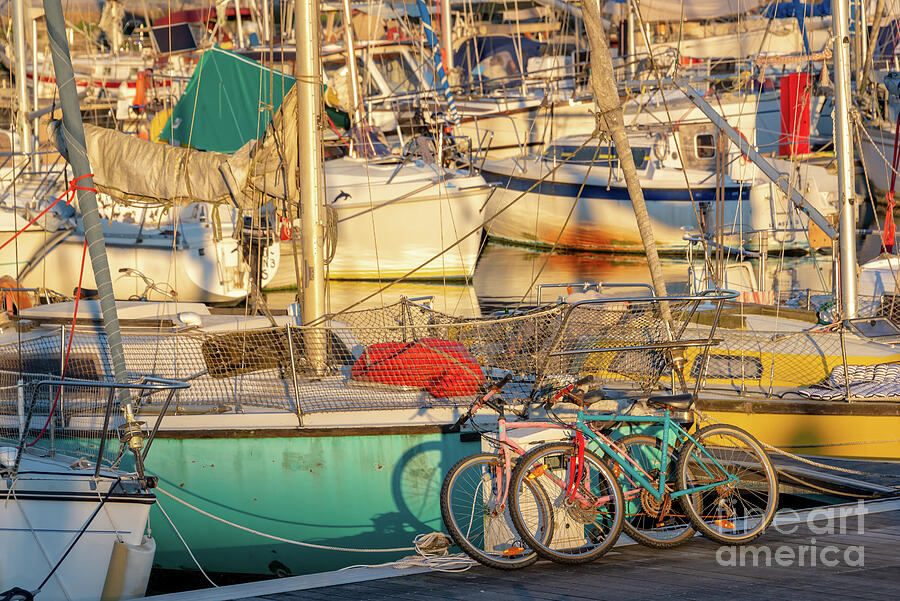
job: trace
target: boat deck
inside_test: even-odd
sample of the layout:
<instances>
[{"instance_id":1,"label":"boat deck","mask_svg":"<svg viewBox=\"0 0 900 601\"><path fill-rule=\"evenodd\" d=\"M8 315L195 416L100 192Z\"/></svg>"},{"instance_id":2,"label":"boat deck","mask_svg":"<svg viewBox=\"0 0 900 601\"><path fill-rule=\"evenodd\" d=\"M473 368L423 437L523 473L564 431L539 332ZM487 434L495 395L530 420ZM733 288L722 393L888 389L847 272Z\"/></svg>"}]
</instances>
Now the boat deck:
<instances>
[{"instance_id":1,"label":"boat deck","mask_svg":"<svg viewBox=\"0 0 900 601\"><path fill-rule=\"evenodd\" d=\"M603 558L589 565L563 566L543 561L522 571L504 572L477 566L465 572L449 573L417 569L363 568L153 597L157 601L205 601L233 599L264 599L270 601L386 599L521 599L525 600L638 599L678 598L715 601L729 597L743 599L894 599L900 579L900 498L893 498L843 506L848 515L842 519L840 508L827 517L821 511L803 512L789 520L779 519L776 526L752 546L732 550L699 537L674 551L656 551L633 544L620 544Z\"/></svg>"}]
</instances>

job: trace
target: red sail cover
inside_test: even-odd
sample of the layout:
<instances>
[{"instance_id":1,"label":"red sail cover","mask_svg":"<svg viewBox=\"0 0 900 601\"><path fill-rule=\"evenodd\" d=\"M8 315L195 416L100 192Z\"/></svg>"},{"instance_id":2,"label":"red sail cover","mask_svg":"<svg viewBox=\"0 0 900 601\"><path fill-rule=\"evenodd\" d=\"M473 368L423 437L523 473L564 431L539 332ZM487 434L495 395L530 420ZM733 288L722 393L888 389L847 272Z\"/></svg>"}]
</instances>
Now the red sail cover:
<instances>
[{"instance_id":1,"label":"red sail cover","mask_svg":"<svg viewBox=\"0 0 900 601\"><path fill-rule=\"evenodd\" d=\"M379 343L371 345L357 360L351 370L351 379L395 385L422 387L435 397L461 396L474 394L485 380L483 372L471 354L460 343L441 339L424 338L411 343Z\"/></svg>"}]
</instances>

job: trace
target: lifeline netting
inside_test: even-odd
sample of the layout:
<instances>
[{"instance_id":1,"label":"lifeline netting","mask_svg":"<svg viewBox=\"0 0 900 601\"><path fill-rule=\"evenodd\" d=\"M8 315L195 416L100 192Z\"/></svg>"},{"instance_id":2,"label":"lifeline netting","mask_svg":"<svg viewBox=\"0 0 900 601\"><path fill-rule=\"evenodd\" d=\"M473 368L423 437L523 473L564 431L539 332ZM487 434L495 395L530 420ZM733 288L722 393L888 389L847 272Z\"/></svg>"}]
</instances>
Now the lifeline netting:
<instances>
[{"instance_id":1,"label":"lifeline netting","mask_svg":"<svg viewBox=\"0 0 900 601\"><path fill-rule=\"evenodd\" d=\"M683 299L667 301L672 322L662 319L661 302L652 299L572 305L561 304L496 318L459 319L406 300L382 309L354 311L332 316L323 327L284 326L242 330L161 332L122 331L129 377L148 375L171 379L192 378L190 389L178 391L170 411L181 413L239 412L267 408L303 414L317 412L466 406L484 385L510 372L536 389L545 384L563 385L590 373L598 385L649 391L671 382L671 344L687 340L699 344L682 350L688 358L697 357L710 333L712 303ZM60 331L24 340L20 346L0 346L0 369L58 374L64 345ZM101 330L76 329L69 361L69 378L110 379L112 374ZM15 396L6 390L0 393L0 414L15 415ZM145 406L161 403L160 395L141 401ZM60 418L66 423L69 405Z\"/></svg>"}]
</instances>

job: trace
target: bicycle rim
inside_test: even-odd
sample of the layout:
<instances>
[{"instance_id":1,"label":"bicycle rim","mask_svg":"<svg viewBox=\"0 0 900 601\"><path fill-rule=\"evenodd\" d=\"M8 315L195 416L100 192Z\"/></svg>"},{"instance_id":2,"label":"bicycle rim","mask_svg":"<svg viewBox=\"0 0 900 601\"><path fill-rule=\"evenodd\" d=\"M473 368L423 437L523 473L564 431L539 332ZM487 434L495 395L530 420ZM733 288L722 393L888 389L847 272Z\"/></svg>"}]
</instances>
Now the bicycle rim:
<instances>
[{"instance_id":1,"label":"bicycle rim","mask_svg":"<svg viewBox=\"0 0 900 601\"><path fill-rule=\"evenodd\" d=\"M445 478L441 493L441 510L444 523L454 542L468 555L483 565L500 569L516 569L532 564L538 558L533 550L525 544L515 530L507 509L508 503L502 508L499 504L503 481L503 462L501 456L494 454L478 454L463 459L452 467ZM541 513L536 511L535 515L540 519ZM533 500L538 499L537 495L532 495Z\"/></svg>"},{"instance_id":2,"label":"bicycle rim","mask_svg":"<svg viewBox=\"0 0 900 601\"><path fill-rule=\"evenodd\" d=\"M686 514L698 531L708 538L724 544L745 544L760 536L772 521L778 504L778 485L775 470L761 445L748 433L734 426L718 424L701 429L693 438L698 442L689 441L682 446L679 453L678 478L679 487L683 490L710 485L726 480L729 474L736 477L737 482L720 484L706 490L682 495L682 505Z\"/></svg>"},{"instance_id":3,"label":"bicycle rim","mask_svg":"<svg viewBox=\"0 0 900 601\"><path fill-rule=\"evenodd\" d=\"M576 564L594 560L610 549L617 539L622 527L622 493L612 473L603 461L593 453L586 451L580 484L573 495L567 493L569 472L575 473L577 469L574 460L575 454L573 444L555 443L537 447L521 458L512 475L510 509L515 524L525 542L541 556L559 563ZM544 530L536 531L529 527L538 523L537 517L529 514L530 510L539 505L530 501L522 492L528 490L529 481L538 487L530 491L526 495L543 494L554 518L543 522Z\"/></svg>"}]
</instances>

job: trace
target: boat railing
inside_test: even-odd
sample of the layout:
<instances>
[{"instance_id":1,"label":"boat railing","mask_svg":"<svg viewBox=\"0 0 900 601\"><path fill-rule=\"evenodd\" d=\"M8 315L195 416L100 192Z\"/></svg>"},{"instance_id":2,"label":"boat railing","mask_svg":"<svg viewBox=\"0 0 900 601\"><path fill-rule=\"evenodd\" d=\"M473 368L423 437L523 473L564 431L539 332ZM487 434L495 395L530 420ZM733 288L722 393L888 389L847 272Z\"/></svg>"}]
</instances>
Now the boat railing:
<instances>
[{"instance_id":1,"label":"boat railing","mask_svg":"<svg viewBox=\"0 0 900 601\"><path fill-rule=\"evenodd\" d=\"M134 454L136 471L143 478L143 462L158 431L162 418L177 391L189 388L191 382L148 375L141 376L130 382L120 382L42 377L38 374L22 374L14 387L17 396L15 418L0 425L0 437L7 438L18 430L17 456L12 470L15 474L26 450L34 448L52 456L58 453L79 458L93 456L94 478L99 477L102 466L118 466L127 450ZM152 396L165 393L163 408L151 432L146 432L146 423L135 419L135 408ZM109 448L111 429L118 433L114 450ZM123 391L127 394L128 402L123 404ZM63 405L64 390L67 401ZM26 390L29 398L26 404Z\"/></svg>"},{"instance_id":2,"label":"boat railing","mask_svg":"<svg viewBox=\"0 0 900 601\"><path fill-rule=\"evenodd\" d=\"M680 295L594 298L579 301L569 304L558 330L546 353L540 379L555 378L559 373L577 378L591 374L595 380L616 387L625 384L636 387L645 394L660 388L660 379L667 375L671 377L670 390L680 389L684 393L699 394L704 379L710 348L720 342L715 337L724 304L738 298L738 293L727 290L708 290L694 295ZM688 378L695 380L691 389Z\"/></svg>"},{"instance_id":3,"label":"boat railing","mask_svg":"<svg viewBox=\"0 0 900 601\"><path fill-rule=\"evenodd\" d=\"M568 294L575 292L585 293L594 291L598 294L603 294L611 290L625 290L637 288L646 289L651 297L655 296L655 291L652 285L648 283L626 283L582 282L571 282L567 283L546 283L538 285L537 298L537 305L540 306L544 303L542 298L544 290L557 289L566 289Z\"/></svg>"}]
</instances>

